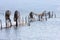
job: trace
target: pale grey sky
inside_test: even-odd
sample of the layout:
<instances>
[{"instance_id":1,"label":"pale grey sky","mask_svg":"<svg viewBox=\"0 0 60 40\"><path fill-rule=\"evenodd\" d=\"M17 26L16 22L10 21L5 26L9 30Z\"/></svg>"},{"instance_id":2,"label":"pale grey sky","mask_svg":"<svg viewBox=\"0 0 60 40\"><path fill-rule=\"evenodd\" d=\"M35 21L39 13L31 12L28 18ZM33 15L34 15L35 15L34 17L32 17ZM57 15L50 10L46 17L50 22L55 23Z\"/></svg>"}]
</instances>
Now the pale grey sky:
<instances>
[{"instance_id":1,"label":"pale grey sky","mask_svg":"<svg viewBox=\"0 0 60 40\"><path fill-rule=\"evenodd\" d=\"M51 7L51 9L54 8L52 9L56 8L56 10L60 10L59 7L60 9L60 0L0 0L0 9L4 9L2 10L7 9L13 9L11 10L16 9L32 9L36 8L37 9L41 8L42 9L47 9Z\"/></svg>"}]
</instances>

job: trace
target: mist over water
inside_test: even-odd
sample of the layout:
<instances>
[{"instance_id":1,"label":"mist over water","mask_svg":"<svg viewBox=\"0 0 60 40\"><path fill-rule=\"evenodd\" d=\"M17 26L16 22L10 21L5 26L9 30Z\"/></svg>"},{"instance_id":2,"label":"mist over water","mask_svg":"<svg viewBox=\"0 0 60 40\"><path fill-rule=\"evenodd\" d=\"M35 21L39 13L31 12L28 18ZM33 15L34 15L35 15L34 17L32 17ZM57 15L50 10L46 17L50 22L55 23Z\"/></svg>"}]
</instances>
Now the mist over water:
<instances>
[{"instance_id":1,"label":"mist over water","mask_svg":"<svg viewBox=\"0 0 60 40\"><path fill-rule=\"evenodd\" d=\"M36 13L39 13L45 10L48 11L54 11L54 13L60 13L59 11L60 9L60 0L0 0L0 12L4 13L6 10L11 10L11 11L13 14L15 10L18 10L21 14L22 15L28 14L32 11Z\"/></svg>"},{"instance_id":2,"label":"mist over water","mask_svg":"<svg viewBox=\"0 0 60 40\"><path fill-rule=\"evenodd\" d=\"M0 0L0 15L4 16L6 10L10 10L11 11L11 15L13 15L15 10L18 10L20 12L21 16L25 16L23 17L27 16L32 10L34 13L40 13L44 11L45 9L48 13L48 11L53 11L56 15L60 15L60 0Z\"/></svg>"},{"instance_id":3,"label":"mist over water","mask_svg":"<svg viewBox=\"0 0 60 40\"><path fill-rule=\"evenodd\" d=\"M23 17L24 17L28 16L31 11L35 13L42 13L45 9L48 13L48 11L52 11L50 12L54 11L52 12L58 16L56 17L60 17L60 0L0 0L0 15L1 17L0 18L3 22L4 23L3 19L4 21L5 19L5 12L6 10L10 10L11 12L11 18L13 22L13 18L15 10L18 10L20 12L20 16Z\"/></svg>"}]
</instances>

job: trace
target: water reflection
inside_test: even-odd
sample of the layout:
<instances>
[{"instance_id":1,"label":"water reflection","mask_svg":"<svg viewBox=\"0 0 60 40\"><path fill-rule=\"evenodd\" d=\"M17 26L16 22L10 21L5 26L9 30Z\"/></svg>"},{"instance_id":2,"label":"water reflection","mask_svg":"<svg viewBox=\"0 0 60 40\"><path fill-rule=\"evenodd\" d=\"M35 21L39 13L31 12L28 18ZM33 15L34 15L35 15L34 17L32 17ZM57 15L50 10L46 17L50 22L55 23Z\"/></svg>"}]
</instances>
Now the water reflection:
<instances>
[{"instance_id":1,"label":"water reflection","mask_svg":"<svg viewBox=\"0 0 60 40\"><path fill-rule=\"evenodd\" d=\"M0 30L0 39L7 40L19 40L20 38L20 30L16 28L7 28L9 29L4 29Z\"/></svg>"}]
</instances>

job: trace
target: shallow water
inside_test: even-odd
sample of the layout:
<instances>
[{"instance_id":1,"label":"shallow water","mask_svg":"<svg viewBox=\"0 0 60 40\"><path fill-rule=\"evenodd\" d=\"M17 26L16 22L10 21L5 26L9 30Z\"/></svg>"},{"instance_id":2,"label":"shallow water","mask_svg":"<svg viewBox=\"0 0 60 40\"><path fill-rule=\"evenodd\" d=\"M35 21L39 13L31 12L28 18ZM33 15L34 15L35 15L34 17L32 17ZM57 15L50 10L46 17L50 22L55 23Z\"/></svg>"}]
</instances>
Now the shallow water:
<instances>
[{"instance_id":1,"label":"shallow water","mask_svg":"<svg viewBox=\"0 0 60 40\"><path fill-rule=\"evenodd\" d=\"M33 22L33 23L32 22L30 26L28 26L26 25L26 26L20 26L16 28L14 25L13 27L10 28L7 28L7 29L2 29L2 30L0 30L0 40L60 40L59 36L60 37L60 27L59 27L60 21L59 21L59 18L48 19L48 21L40 22L41 21ZM56 21L55 19L57 19ZM54 20L55 20L55 21Z\"/></svg>"}]
</instances>

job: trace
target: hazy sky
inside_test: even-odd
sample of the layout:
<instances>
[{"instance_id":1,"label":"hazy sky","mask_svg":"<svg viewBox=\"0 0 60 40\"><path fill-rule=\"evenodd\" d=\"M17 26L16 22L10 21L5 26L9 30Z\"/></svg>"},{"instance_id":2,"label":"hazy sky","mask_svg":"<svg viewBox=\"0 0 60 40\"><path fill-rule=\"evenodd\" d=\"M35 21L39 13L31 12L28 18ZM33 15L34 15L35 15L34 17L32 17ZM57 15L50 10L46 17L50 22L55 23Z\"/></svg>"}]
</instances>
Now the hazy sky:
<instances>
[{"instance_id":1,"label":"hazy sky","mask_svg":"<svg viewBox=\"0 0 60 40\"><path fill-rule=\"evenodd\" d=\"M59 7L60 9L60 0L0 0L0 10L8 9L12 9L12 10L16 9L20 10L18 9L51 9L49 8L53 9L51 8L55 9L56 7L56 10L60 10Z\"/></svg>"}]
</instances>

